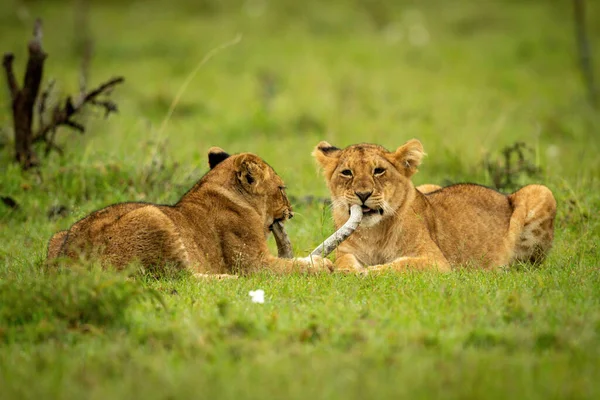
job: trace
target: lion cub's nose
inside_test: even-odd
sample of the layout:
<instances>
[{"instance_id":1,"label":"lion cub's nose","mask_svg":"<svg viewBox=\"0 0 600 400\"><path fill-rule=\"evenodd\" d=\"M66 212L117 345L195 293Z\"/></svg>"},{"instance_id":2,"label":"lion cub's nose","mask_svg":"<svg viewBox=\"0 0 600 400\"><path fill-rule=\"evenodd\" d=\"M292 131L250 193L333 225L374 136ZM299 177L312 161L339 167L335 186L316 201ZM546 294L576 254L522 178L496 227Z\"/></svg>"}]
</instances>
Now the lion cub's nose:
<instances>
[{"instance_id":1,"label":"lion cub's nose","mask_svg":"<svg viewBox=\"0 0 600 400\"><path fill-rule=\"evenodd\" d=\"M356 191L355 193L358 198L364 203L370 197L372 193L372 191L368 191L360 192Z\"/></svg>"}]
</instances>

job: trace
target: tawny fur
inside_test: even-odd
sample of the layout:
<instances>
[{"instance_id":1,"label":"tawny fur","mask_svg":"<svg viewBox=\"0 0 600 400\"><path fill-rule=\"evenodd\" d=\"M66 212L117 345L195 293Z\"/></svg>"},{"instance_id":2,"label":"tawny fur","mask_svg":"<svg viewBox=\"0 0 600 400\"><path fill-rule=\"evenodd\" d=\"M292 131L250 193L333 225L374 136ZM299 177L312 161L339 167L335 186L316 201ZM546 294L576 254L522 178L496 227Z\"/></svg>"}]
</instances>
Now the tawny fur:
<instances>
[{"instance_id":1,"label":"tawny fur","mask_svg":"<svg viewBox=\"0 0 600 400\"><path fill-rule=\"evenodd\" d=\"M266 242L273 222L286 220L294 214L284 190L284 183L274 170L259 157L250 153L243 153L230 156L219 148L210 148L209 153L210 171L174 205L160 205L145 203L123 203L110 206L92 213L74 224L69 230L56 233L49 241L48 261L59 258L78 259L99 259L103 265L122 268L135 261L147 268L159 271L167 265L189 270L197 276L251 272L265 269L278 273L297 271L330 271L331 261L319 257L288 259L277 258L270 253Z\"/></svg>"},{"instance_id":2,"label":"tawny fur","mask_svg":"<svg viewBox=\"0 0 600 400\"><path fill-rule=\"evenodd\" d=\"M313 154L323 170L332 198L334 223L338 229L348 220L350 205L361 204L365 213L360 226L337 250L336 270L365 271L419 269L435 269L448 272L453 266L470 265L485 268L508 265L518 262L541 263L552 246L554 233L553 224L556 212L556 203L551 191L543 185L529 185L509 195L502 194L492 189L473 184L459 184L443 188L428 184L415 188L410 178L416 172L424 154L422 144L414 138L392 153L375 144L360 144L339 149L326 142L319 143Z\"/></svg>"}]
</instances>

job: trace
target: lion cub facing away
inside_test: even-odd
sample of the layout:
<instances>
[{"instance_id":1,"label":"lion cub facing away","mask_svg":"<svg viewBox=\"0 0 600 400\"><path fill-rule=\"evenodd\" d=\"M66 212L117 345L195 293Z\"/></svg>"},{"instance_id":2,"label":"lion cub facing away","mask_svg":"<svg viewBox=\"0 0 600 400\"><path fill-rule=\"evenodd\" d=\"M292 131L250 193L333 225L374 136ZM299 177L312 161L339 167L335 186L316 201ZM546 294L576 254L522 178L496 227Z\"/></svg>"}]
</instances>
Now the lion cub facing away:
<instances>
[{"instance_id":1,"label":"lion cub facing away","mask_svg":"<svg viewBox=\"0 0 600 400\"><path fill-rule=\"evenodd\" d=\"M166 265L173 265L200 274L224 274L256 271L264 269L280 273L296 271L329 271L330 261L319 257L288 259L278 258L270 254L267 244L267 238L274 222L287 220L293 215L283 181L268 164L259 157L250 153L231 155L214 146L208 152L210 171L173 206L134 202L112 205L92 213L74 224L69 230L56 233L50 240L48 248L48 261L58 257L100 259L103 264L121 268L136 260L145 267L159 271Z\"/></svg>"},{"instance_id":2,"label":"lion cub facing away","mask_svg":"<svg viewBox=\"0 0 600 400\"><path fill-rule=\"evenodd\" d=\"M425 185L415 188L410 178L416 172L424 154L422 144L414 138L392 153L375 144L357 144L340 150L326 142L319 143L312 154L323 169L332 198L334 223L338 229L348 220L350 205L362 205L363 220L355 232L337 249L336 269L351 271L422 269L450 270L452 266L469 264L485 267L508 265L517 262L541 262L552 246L556 203L551 191L543 185L529 185L509 195L502 194L492 189L473 184L459 184L443 188L433 185Z\"/></svg>"}]
</instances>

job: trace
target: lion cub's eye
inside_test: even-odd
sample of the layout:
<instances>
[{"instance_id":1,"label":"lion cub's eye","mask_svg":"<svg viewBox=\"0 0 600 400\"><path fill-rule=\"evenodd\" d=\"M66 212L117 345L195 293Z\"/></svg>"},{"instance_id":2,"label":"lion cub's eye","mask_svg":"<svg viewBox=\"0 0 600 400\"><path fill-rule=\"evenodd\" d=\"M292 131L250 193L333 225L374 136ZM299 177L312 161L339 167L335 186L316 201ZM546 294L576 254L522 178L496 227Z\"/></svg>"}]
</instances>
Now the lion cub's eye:
<instances>
[{"instance_id":1,"label":"lion cub's eye","mask_svg":"<svg viewBox=\"0 0 600 400\"><path fill-rule=\"evenodd\" d=\"M341 171L341 174L346 177L351 177L352 175L352 171L349 169L345 169Z\"/></svg>"},{"instance_id":2,"label":"lion cub's eye","mask_svg":"<svg viewBox=\"0 0 600 400\"><path fill-rule=\"evenodd\" d=\"M380 167L378 167L374 169L374 175L377 176L383 175L385 173L385 169Z\"/></svg>"}]
</instances>

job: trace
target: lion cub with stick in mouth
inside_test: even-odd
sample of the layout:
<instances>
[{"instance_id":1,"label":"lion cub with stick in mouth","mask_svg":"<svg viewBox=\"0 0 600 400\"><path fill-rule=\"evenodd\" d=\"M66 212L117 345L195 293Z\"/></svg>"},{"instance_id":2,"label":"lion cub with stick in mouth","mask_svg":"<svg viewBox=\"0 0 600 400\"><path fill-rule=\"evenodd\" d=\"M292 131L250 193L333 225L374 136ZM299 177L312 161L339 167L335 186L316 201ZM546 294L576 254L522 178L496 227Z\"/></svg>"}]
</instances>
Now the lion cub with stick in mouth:
<instances>
[{"instance_id":1,"label":"lion cub with stick in mouth","mask_svg":"<svg viewBox=\"0 0 600 400\"><path fill-rule=\"evenodd\" d=\"M286 195L283 181L265 161L252 153L228 154L218 147L212 147L208 154L210 170L174 206L135 202L116 204L94 212L77 222L67 230L56 233L50 240L48 248L48 261L61 257L73 259L99 259L102 264L122 268L137 260L145 267L158 272L167 265L189 270L199 276L268 270L278 273L288 273L296 271L329 271L332 262L321 257L291 258L291 246L281 223L293 216L291 205ZM275 234L281 258L271 255L267 245L267 237L272 230Z\"/></svg>"},{"instance_id":2,"label":"lion cub with stick in mouth","mask_svg":"<svg viewBox=\"0 0 600 400\"><path fill-rule=\"evenodd\" d=\"M336 269L346 271L366 271L418 269L450 270L452 266L471 264L485 268L508 265L518 262L540 263L551 248L554 234L553 225L556 212L556 202L551 191L543 185L529 185L507 196L492 189L474 184L458 184L443 188L433 185L424 185L416 189L411 180L424 155L422 144L417 139L412 139L392 153L375 144L359 144L340 149L324 141L318 144L312 154L322 168L332 197L333 215L337 230L349 219L350 206L361 205L363 216L360 225L337 249Z\"/></svg>"}]
</instances>

